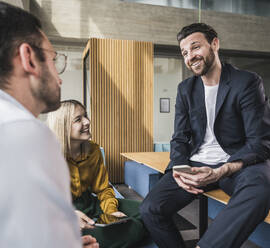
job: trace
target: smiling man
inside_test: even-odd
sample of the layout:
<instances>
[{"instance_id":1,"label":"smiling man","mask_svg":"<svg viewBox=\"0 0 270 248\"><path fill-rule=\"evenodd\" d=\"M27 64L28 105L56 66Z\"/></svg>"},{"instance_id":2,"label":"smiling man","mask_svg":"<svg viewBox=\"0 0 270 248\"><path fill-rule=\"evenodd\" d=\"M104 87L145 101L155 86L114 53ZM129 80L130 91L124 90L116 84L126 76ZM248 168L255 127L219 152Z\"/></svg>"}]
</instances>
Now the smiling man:
<instances>
[{"instance_id":1,"label":"smiling man","mask_svg":"<svg viewBox=\"0 0 270 248\"><path fill-rule=\"evenodd\" d=\"M2 2L0 2L0 140L0 166L1 170L0 181L0 193L1 197L0 212L1 219L0 238L0 247L42 247L46 248L53 247L65 248L70 247L75 248L82 247L82 240L87 248L99 247L95 239L90 236L83 237L81 242L78 221L71 203L70 185L68 168L61 153L60 146L50 130L36 118L39 114L55 110L60 106L60 90L62 82L58 75L65 70L66 62L66 56L55 52L47 37L41 30L40 21L32 15L21 9Z\"/></svg>"},{"instance_id":2,"label":"smiling man","mask_svg":"<svg viewBox=\"0 0 270 248\"><path fill-rule=\"evenodd\" d=\"M170 162L165 174L146 198L141 206L141 212L144 222L156 243L162 248L185 247L183 240L171 219L174 214L195 199L197 195L211 189L220 187L231 196L231 200L223 211L216 218L198 243L199 248L239 248L257 226L267 216L270 206L270 114L268 100L264 93L263 82L257 74L237 69L231 65L221 63L218 53L219 49L219 40L216 32L211 26L201 23L195 23L183 28L177 36L184 61L187 68L193 72L194 76L185 80L179 84L175 108L175 115L174 132L171 142ZM191 165L191 173L179 172L171 169L176 165Z\"/></svg>"}]
</instances>

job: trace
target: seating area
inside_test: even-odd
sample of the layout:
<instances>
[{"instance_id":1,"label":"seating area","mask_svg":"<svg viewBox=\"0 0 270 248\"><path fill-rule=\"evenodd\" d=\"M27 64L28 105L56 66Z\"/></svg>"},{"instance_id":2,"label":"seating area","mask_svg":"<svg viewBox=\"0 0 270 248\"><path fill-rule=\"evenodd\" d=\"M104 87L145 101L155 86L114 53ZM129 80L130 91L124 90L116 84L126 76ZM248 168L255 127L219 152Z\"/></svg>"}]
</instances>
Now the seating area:
<instances>
[{"instance_id":1,"label":"seating area","mask_svg":"<svg viewBox=\"0 0 270 248\"><path fill-rule=\"evenodd\" d=\"M143 197L145 197L159 179L161 176L163 174L154 169L150 168L147 166L138 166L138 163L130 160L125 162L124 176L125 184L129 186L137 192L137 193ZM166 143L155 143L154 146L154 151L157 152L169 152L170 148L170 144Z\"/></svg>"},{"instance_id":2,"label":"seating area","mask_svg":"<svg viewBox=\"0 0 270 248\"><path fill-rule=\"evenodd\" d=\"M159 179L162 174L156 170L137 162L129 160L125 162L125 171L124 176L125 180L125 184L130 187L143 197L145 197ZM229 200L229 196L225 194L222 190L218 190L205 193L205 195L207 198L208 212L208 216L213 219L217 216L219 212L223 209ZM255 231L250 235L249 240L250 240L259 246L263 248L270 248L270 235L269 237L270 229L270 213L265 221L259 225ZM169 144L158 144L154 146L156 152L164 152L169 150ZM201 216L203 220L207 220L207 216ZM205 228L200 225L200 228ZM202 233L202 230L199 232Z\"/></svg>"},{"instance_id":3,"label":"seating area","mask_svg":"<svg viewBox=\"0 0 270 248\"><path fill-rule=\"evenodd\" d=\"M157 172L157 171L146 166L140 166L137 162L133 161L126 161L125 164L124 176L125 180L125 184L134 189L137 193L143 197L145 197L159 179L161 175L161 173Z\"/></svg>"}]
</instances>

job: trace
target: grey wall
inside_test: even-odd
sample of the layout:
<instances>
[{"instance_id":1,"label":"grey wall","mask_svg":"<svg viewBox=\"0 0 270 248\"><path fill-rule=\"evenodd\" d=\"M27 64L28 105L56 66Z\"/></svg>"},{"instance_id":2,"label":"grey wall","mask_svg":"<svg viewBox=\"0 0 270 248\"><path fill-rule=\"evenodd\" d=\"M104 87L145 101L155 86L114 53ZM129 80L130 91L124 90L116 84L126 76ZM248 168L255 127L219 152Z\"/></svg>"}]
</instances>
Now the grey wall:
<instances>
[{"instance_id":1,"label":"grey wall","mask_svg":"<svg viewBox=\"0 0 270 248\"><path fill-rule=\"evenodd\" d=\"M154 6L135 3L125 2L118 0L70 0L66 1L60 0L31 0L30 10L42 19L46 33L53 39L57 39L60 37L67 39L87 39L91 37L140 40L153 42L157 44L163 44L176 45L176 34L182 26L198 21L198 11L194 10L160 6ZM221 48L228 49L242 50L263 51L270 52L270 18L209 11L202 11L202 21L213 25L220 34L221 44Z\"/></svg>"},{"instance_id":2,"label":"grey wall","mask_svg":"<svg viewBox=\"0 0 270 248\"><path fill-rule=\"evenodd\" d=\"M2 0L2 1L13 5L24 9L27 10L31 9L30 8L30 0Z\"/></svg>"}]
</instances>

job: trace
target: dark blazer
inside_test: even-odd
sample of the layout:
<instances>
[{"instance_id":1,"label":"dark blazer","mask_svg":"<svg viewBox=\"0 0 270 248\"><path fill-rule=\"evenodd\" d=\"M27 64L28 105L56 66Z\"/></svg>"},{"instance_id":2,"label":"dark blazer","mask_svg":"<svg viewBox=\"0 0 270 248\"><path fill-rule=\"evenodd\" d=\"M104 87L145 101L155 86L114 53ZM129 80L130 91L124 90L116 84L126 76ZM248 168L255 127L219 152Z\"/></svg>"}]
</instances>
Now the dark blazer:
<instances>
[{"instance_id":1,"label":"dark blazer","mask_svg":"<svg viewBox=\"0 0 270 248\"><path fill-rule=\"evenodd\" d=\"M228 64L223 64L217 97L215 114L214 131L217 141L226 153L230 155L228 162L242 160L245 166L258 163L270 158L270 110L268 101L265 95L262 79L256 74L251 72L240 70ZM171 144L170 162L167 169L170 169L173 165L182 164L189 164L189 158L196 153L203 142L205 136L207 121L204 95L204 86L201 77L194 76L185 80L178 85L177 95L175 109L174 133L172 137Z\"/></svg>"}]
</instances>

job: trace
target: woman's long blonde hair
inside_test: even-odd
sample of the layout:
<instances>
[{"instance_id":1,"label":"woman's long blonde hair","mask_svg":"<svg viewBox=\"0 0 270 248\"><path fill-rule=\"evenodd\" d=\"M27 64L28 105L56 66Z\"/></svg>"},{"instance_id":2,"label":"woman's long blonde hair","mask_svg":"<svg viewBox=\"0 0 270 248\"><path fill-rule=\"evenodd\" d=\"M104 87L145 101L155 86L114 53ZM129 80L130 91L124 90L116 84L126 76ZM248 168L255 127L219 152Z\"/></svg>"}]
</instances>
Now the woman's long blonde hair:
<instances>
[{"instance_id":1,"label":"woman's long blonde hair","mask_svg":"<svg viewBox=\"0 0 270 248\"><path fill-rule=\"evenodd\" d=\"M63 154L66 159L69 154L71 149L70 138L72 122L74 117L75 109L78 105L84 109L86 108L78 101L74 100L66 100L61 102L61 105L59 109L53 112L50 112L47 117L47 121L46 121L49 128L54 132L58 139L61 145Z\"/></svg>"}]
</instances>

